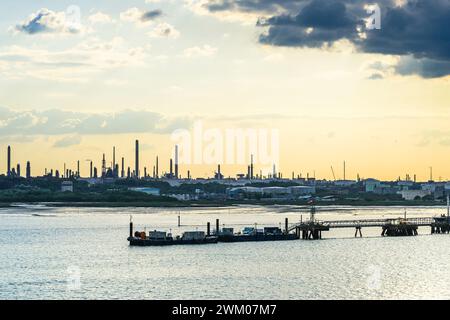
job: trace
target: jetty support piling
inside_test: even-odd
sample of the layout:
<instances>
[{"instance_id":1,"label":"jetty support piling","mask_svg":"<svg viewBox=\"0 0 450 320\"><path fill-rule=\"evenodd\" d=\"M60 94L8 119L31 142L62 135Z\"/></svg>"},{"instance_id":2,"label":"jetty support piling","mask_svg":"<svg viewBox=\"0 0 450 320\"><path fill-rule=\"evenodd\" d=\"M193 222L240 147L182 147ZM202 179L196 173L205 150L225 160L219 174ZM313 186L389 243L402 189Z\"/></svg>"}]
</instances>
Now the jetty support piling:
<instances>
[{"instance_id":1,"label":"jetty support piling","mask_svg":"<svg viewBox=\"0 0 450 320\"><path fill-rule=\"evenodd\" d=\"M288 218L285 218L285 234L288 234L289 233Z\"/></svg>"},{"instance_id":2,"label":"jetty support piling","mask_svg":"<svg viewBox=\"0 0 450 320\"><path fill-rule=\"evenodd\" d=\"M322 239L322 231L328 231L329 229L330 228L320 223L302 223L296 226L295 225L295 230L298 237L304 240L317 240Z\"/></svg>"},{"instance_id":3,"label":"jetty support piling","mask_svg":"<svg viewBox=\"0 0 450 320\"><path fill-rule=\"evenodd\" d=\"M133 222L130 222L129 229L129 236L132 237L133 235Z\"/></svg>"},{"instance_id":4,"label":"jetty support piling","mask_svg":"<svg viewBox=\"0 0 450 320\"><path fill-rule=\"evenodd\" d=\"M132 217L130 216L129 231L129 237L133 237L133 226Z\"/></svg>"},{"instance_id":5,"label":"jetty support piling","mask_svg":"<svg viewBox=\"0 0 450 320\"><path fill-rule=\"evenodd\" d=\"M355 229L355 238L358 237L358 233L361 238L362 236L361 226L357 226Z\"/></svg>"},{"instance_id":6,"label":"jetty support piling","mask_svg":"<svg viewBox=\"0 0 450 320\"><path fill-rule=\"evenodd\" d=\"M383 226L382 227L383 231L382 232L382 236L413 236L418 235L418 225L414 224L387 224Z\"/></svg>"}]
</instances>

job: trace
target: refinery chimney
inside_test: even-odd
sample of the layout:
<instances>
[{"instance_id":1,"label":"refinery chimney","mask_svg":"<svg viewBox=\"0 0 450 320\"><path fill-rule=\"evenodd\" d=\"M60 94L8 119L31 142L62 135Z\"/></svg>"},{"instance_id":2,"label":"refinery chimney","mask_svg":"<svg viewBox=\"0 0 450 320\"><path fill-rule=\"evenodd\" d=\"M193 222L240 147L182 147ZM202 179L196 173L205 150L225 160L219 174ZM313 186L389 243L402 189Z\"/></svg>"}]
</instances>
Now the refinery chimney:
<instances>
[{"instance_id":1,"label":"refinery chimney","mask_svg":"<svg viewBox=\"0 0 450 320\"><path fill-rule=\"evenodd\" d=\"M31 178L31 166L30 161L27 161L26 170L26 177L27 179Z\"/></svg>"},{"instance_id":2,"label":"refinery chimney","mask_svg":"<svg viewBox=\"0 0 450 320\"><path fill-rule=\"evenodd\" d=\"M121 178L124 178L125 174L124 161L124 157L122 157L122 163L120 164L122 164L121 168L122 166L121 171Z\"/></svg>"},{"instance_id":3,"label":"refinery chimney","mask_svg":"<svg viewBox=\"0 0 450 320\"><path fill-rule=\"evenodd\" d=\"M115 158L115 145L113 148L113 168L115 174L116 161Z\"/></svg>"},{"instance_id":4,"label":"refinery chimney","mask_svg":"<svg viewBox=\"0 0 450 320\"><path fill-rule=\"evenodd\" d=\"M178 145L175 145L175 178L178 179Z\"/></svg>"},{"instance_id":5,"label":"refinery chimney","mask_svg":"<svg viewBox=\"0 0 450 320\"><path fill-rule=\"evenodd\" d=\"M254 175L253 159L253 154L251 154L251 158L250 171L250 179L253 179Z\"/></svg>"},{"instance_id":6,"label":"refinery chimney","mask_svg":"<svg viewBox=\"0 0 450 320\"><path fill-rule=\"evenodd\" d=\"M139 140L136 140L135 145L135 172L136 178L139 178Z\"/></svg>"},{"instance_id":7,"label":"refinery chimney","mask_svg":"<svg viewBox=\"0 0 450 320\"><path fill-rule=\"evenodd\" d=\"M12 147L8 146L7 151L7 176L10 176L11 174L11 148Z\"/></svg>"}]
</instances>

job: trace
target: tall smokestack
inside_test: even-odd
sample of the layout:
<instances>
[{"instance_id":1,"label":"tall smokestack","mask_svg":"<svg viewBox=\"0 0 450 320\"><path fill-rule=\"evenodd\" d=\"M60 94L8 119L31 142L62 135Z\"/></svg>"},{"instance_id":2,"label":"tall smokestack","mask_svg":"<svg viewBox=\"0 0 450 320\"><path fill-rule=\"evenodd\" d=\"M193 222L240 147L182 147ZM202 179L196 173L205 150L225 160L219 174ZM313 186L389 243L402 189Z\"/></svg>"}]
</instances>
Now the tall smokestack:
<instances>
[{"instance_id":1,"label":"tall smokestack","mask_svg":"<svg viewBox=\"0 0 450 320\"><path fill-rule=\"evenodd\" d=\"M252 170L254 170L253 165L253 153L251 156L250 174L250 179L253 179L254 175L254 171Z\"/></svg>"},{"instance_id":2,"label":"tall smokestack","mask_svg":"<svg viewBox=\"0 0 450 320\"><path fill-rule=\"evenodd\" d=\"M78 159L77 164L77 177L80 177L80 162Z\"/></svg>"},{"instance_id":3,"label":"tall smokestack","mask_svg":"<svg viewBox=\"0 0 450 320\"><path fill-rule=\"evenodd\" d=\"M136 151L135 158L135 172L136 178L139 178L139 142L140 141L136 140L135 145L135 153Z\"/></svg>"},{"instance_id":4,"label":"tall smokestack","mask_svg":"<svg viewBox=\"0 0 450 320\"><path fill-rule=\"evenodd\" d=\"M175 178L178 179L178 145L175 145Z\"/></svg>"},{"instance_id":5,"label":"tall smokestack","mask_svg":"<svg viewBox=\"0 0 450 320\"><path fill-rule=\"evenodd\" d=\"M173 161L174 160L170 159L170 174L171 178L173 174Z\"/></svg>"},{"instance_id":6,"label":"tall smokestack","mask_svg":"<svg viewBox=\"0 0 450 320\"><path fill-rule=\"evenodd\" d=\"M10 176L11 174L11 148L12 147L8 146L7 151L7 176Z\"/></svg>"},{"instance_id":7,"label":"tall smokestack","mask_svg":"<svg viewBox=\"0 0 450 320\"><path fill-rule=\"evenodd\" d=\"M156 160L156 178L159 178L159 160L157 155Z\"/></svg>"},{"instance_id":8,"label":"tall smokestack","mask_svg":"<svg viewBox=\"0 0 450 320\"><path fill-rule=\"evenodd\" d=\"M90 178L93 178L93 163L94 162L90 161Z\"/></svg>"},{"instance_id":9,"label":"tall smokestack","mask_svg":"<svg viewBox=\"0 0 450 320\"><path fill-rule=\"evenodd\" d=\"M346 164L344 160L343 165L343 180L346 180Z\"/></svg>"},{"instance_id":10,"label":"tall smokestack","mask_svg":"<svg viewBox=\"0 0 450 320\"><path fill-rule=\"evenodd\" d=\"M27 161L26 170L26 177L27 179L31 178L31 166L30 161Z\"/></svg>"},{"instance_id":11,"label":"tall smokestack","mask_svg":"<svg viewBox=\"0 0 450 320\"><path fill-rule=\"evenodd\" d=\"M116 164L115 155L115 150L116 150L114 145L113 150L113 167L114 169Z\"/></svg>"},{"instance_id":12,"label":"tall smokestack","mask_svg":"<svg viewBox=\"0 0 450 320\"><path fill-rule=\"evenodd\" d=\"M115 177L117 173L116 171L116 167L115 152L115 146L113 146L113 166L112 164L113 176Z\"/></svg>"},{"instance_id":13,"label":"tall smokestack","mask_svg":"<svg viewBox=\"0 0 450 320\"><path fill-rule=\"evenodd\" d=\"M124 159L124 157L122 157L122 164L121 173L121 177L124 178L125 174Z\"/></svg>"},{"instance_id":14,"label":"tall smokestack","mask_svg":"<svg viewBox=\"0 0 450 320\"><path fill-rule=\"evenodd\" d=\"M105 155L103 152L102 165L102 177L105 177L106 173L106 162Z\"/></svg>"}]
</instances>

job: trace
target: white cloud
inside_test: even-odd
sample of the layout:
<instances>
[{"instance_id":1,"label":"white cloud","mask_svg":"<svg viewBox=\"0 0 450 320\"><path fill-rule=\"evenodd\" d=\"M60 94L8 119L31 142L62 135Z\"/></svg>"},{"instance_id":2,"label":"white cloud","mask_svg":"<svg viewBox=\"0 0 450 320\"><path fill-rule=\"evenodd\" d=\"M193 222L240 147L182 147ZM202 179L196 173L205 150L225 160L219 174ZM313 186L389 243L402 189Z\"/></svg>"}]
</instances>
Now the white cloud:
<instances>
[{"instance_id":1,"label":"white cloud","mask_svg":"<svg viewBox=\"0 0 450 320\"><path fill-rule=\"evenodd\" d=\"M125 11L120 13L120 19L123 21L129 22L133 22L135 23L140 22L144 12L139 9L135 7L131 8L130 8Z\"/></svg>"},{"instance_id":2,"label":"white cloud","mask_svg":"<svg viewBox=\"0 0 450 320\"><path fill-rule=\"evenodd\" d=\"M109 41L103 41L93 37L85 40L73 47L58 51L50 51L46 49L32 48L17 46L12 46L0 48L0 65L6 62L8 66L0 69L0 74L10 79L33 78L64 82L87 82L91 75L108 69L141 66L145 65L144 61L147 56L147 51L141 47L131 47L127 46L123 38L116 37Z\"/></svg>"},{"instance_id":3,"label":"white cloud","mask_svg":"<svg viewBox=\"0 0 450 320\"><path fill-rule=\"evenodd\" d=\"M66 139L60 143L73 141L75 137L82 135L99 134L141 133L148 132L164 134L171 133L174 129L190 127L192 120L185 117L168 117L156 112L145 110L125 110L115 113L95 113L66 111L54 109L40 111L36 110L20 111L15 111L12 109L0 107L0 136L27 135L31 136L40 135L67 135Z\"/></svg>"},{"instance_id":4,"label":"white cloud","mask_svg":"<svg viewBox=\"0 0 450 320\"><path fill-rule=\"evenodd\" d=\"M185 49L183 52L183 55L188 58L193 57L208 57L213 55L217 53L217 48L209 46L210 45L204 45L200 47L198 46L197 46Z\"/></svg>"},{"instance_id":5,"label":"white cloud","mask_svg":"<svg viewBox=\"0 0 450 320\"><path fill-rule=\"evenodd\" d=\"M69 6L66 12L57 12L44 8L43 8L32 14L25 20L10 29L17 33L23 33L31 35L44 34L77 34L85 32L86 30L81 23L81 15L79 7L75 6Z\"/></svg>"},{"instance_id":6,"label":"white cloud","mask_svg":"<svg viewBox=\"0 0 450 320\"><path fill-rule=\"evenodd\" d=\"M66 136L54 142L53 147L60 148L64 148L80 144L82 140L82 137L79 135L68 135L70 136Z\"/></svg>"},{"instance_id":7,"label":"white cloud","mask_svg":"<svg viewBox=\"0 0 450 320\"><path fill-rule=\"evenodd\" d=\"M96 12L96 13L91 15L88 17L88 21L92 24L102 24L113 23L114 21L110 16L104 13L100 12Z\"/></svg>"},{"instance_id":8,"label":"white cloud","mask_svg":"<svg viewBox=\"0 0 450 320\"><path fill-rule=\"evenodd\" d=\"M280 53L272 53L263 58L263 61L266 62L279 62L283 60L284 60L284 55Z\"/></svg>"},{"instance_id":9,"label":"white cloud","mask_svg":"<svg viewBox=\"0 0 450 320\"><path fill-rule=\"evenodd\" d=\"M180 36L180 32L171 25L167 23L163 22L164 23L159 23L153 30L148 33L149 36L155 38L168 38L175 39L179 37Z\"/></svg>"}]
</instances>

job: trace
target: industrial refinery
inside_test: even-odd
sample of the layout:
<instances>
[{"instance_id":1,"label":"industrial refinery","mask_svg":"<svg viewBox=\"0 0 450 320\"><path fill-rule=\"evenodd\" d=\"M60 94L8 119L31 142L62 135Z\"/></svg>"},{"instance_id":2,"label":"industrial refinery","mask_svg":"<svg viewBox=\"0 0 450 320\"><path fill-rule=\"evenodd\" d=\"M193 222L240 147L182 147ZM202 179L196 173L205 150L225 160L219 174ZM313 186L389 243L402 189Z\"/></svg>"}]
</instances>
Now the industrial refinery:
<instances>
[{"instance_id":1,"label":"industrial refinery","mask_svg":"<svg viewBox=\"0 0 450 320\"><path fill-rule=\"evenodd\" d=\"M75 160L76 168L68 167L65 162L62 169L46 168L42 174L33 174L31 161L26 161L25 173L21 172L21 163L13 164L13 148L8 146L6 152L6 173L0 176L4 190L13 190L30 184L36 189L41 188L32 181L46 181L52 184L51 190L64 193L81 191L88 192L96 188L114 190L113 186L120 186L120 190L126 190L152 196L164 196L179 201L246 201L262 203L285 202L301 203L313 198L325 204L369 202L391 204L410 202L415 205L420 201L430 203L443 201L450 192L450 182L433 180L432 167L429 168L430 176L428 181L417 181L414 174L412 179L409 174L394 181L382 181L372 178L361 178L358 174L355 180L346 179L346 162L343 160L342 173L343 179L337 179L333 166L331 166L332 180L318 178L307 173L306 177L292 172L288 179L273 164L273 172L264 176L262 172L255 174L255 165L253 155L249 156L250 162L247 166L247 172L225 177L221 168L221 164L217 164L217 169L205 178L192 177L188 166L180 168L179 157L179 146L175 144L173 156L165 168L160 164L158 154L155 158L151 167L142 166L139 139L134 142L134 160L127 166L125 157L116 155L116 146L112 147L111 160L107 160L105 152L101 156L100 167L96 166L93 160L89 160L89 171L87 175L83 175L80 170L80 160ZM186 172L186 176L181 176L181 169Z\"/></svg>"}]
</instances>

